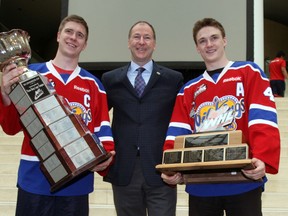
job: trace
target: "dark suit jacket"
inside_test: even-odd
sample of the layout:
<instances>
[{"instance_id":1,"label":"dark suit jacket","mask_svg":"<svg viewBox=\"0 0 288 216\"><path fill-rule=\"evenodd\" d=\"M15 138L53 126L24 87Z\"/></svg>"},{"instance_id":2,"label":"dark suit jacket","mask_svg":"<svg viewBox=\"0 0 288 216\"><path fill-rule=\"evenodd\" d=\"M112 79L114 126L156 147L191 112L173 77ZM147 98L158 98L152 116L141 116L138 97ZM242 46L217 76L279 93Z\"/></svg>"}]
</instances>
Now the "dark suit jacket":
<instances>
[{"instance_id":1,"label":"dark suit jacket","mask_svg":"<svg viewBox=\"0 0 288 216\"><path fill-rule=\"evenodd\" d=\"M137 147L140 147L140 158L145 179L147 184L151 186L162 186L163 182L159 174L154 167L162 162L162 149L165 139L168 126L173 109L176 96L183 83L183 77L181 73L172 70L158 65L154 62L153 71L149 81L140 99L138 97L134 88L130 82L127 76L128 65L103 74L102 78L102 82L107 93L109 108L113 108L113 112L112 129L115 145L116 154L114 163L110 168L108 174L103 180L110 182L115 185L124 186L129 184L134 168L134 163L137 156Z\"/></svg>"}]
</instances>

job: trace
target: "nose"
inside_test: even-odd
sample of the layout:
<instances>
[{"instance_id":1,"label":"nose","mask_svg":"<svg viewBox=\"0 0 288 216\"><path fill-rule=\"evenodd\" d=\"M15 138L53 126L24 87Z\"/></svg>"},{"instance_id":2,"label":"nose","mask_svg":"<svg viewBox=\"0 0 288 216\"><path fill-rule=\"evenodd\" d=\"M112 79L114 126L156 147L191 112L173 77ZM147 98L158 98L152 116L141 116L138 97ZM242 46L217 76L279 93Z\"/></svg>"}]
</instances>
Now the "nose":
<instances>
[{"instance_id":1,"label":"nose","mask_svg":"<svg viewBox=\"0 0 288 216\"><path fill-rule=\"evenodd\" d=\"M212 42L210 39L208 39L206 45L206 46L210 47L208 46L212 46L213 43Z\"/></svg>"},{"instance_id":2,"label":"nose","mask_svg":"<svg viewBox=\"0 0 288 216\"><path fill-rule=\"evenodd\" d=\"M145 40L143 36L141 36L139 42L140 43L142 44L145 43Z\"/></svg>"},{"instance_id":3,"label":"nose","mask_svg":"<svg viewBox=\"0 0 288 216\"><path fill-rule=\"evenodd\" d=\"M78 37L77 36L75 32L72 36L72 37L74 40Z\"/></svg>"},{"instance_id":4,"label":"nose","mask_svg":"<svg viewBox=\"0 0 288 216\"><path fill-rule=\"evenodd\" d=\"M77 32L72 32L74 33L70 34L70 38L74 40L76 40L77 36Z\"/></svg>"}]
</instances>

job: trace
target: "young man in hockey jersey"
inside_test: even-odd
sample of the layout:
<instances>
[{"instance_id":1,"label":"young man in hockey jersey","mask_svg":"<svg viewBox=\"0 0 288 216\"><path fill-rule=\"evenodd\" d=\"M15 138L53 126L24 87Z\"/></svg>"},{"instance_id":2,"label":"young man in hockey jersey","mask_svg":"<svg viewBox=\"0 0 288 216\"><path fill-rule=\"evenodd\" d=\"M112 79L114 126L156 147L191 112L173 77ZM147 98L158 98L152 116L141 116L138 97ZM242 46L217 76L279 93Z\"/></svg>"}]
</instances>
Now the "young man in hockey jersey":
<instances>
[{"instance_id":1,"label":"young man in hockey jersey","mask_svg":"<svg viewBox=\"0 0 288 216\"><path fill-rule=\"evenodd\" d=\"M71 108L75 113L80 115L90 131L96 134L102 142L105 149L114 155L114 144L110 127L106 95L103 87L100 81L90 73L78 66L78 62L80 54L85 48L87 44L88 34L88 27L86 22L83 18L76 15L70 15L61 22L57 35L58 47L57 53L54 59L48 62L29 65L30 69L38 72L47 78L48 82L53 86L58 94L66 98ZM16 213L17 216L37 216L41 215L50 216L64 215L75 216L88 216L89 208L88 194L93 191L94 177L93 172L91 172L74 181L70 184L53 193L50 192L50 186L48 181L41 171L39 166L40 162L30 146L30 138L24 130L24 140L22 146L20 163L17 182L18 190L18 195ZM11 85L18 81L18 76L23 73L23 69L17 68L15 64L10 64L3 69L3 74L1 82L0 110L4 113L2 124L3 131L10 135L13 135L23 130L15 107L11 102L8 95L11 90ZM96 166L93 171L104 171L111 162L112 156L108 160Z\"/></svg>"},{"instance_id":2,"label":"young man in hockey jersey","mask_svg":"<svg viewBox=\"0 0 288 216\"><path fill-rule=\"evenodd\" d=\"M263 71L254 62L237 62L229 61L224 53L227 42L223 26L213 18L206 18L195 23L193 30L193 36L197 50L205 62L206 69L202 75L186 83L178 94L163 150L173 148L175 136L211 131L224 130L241 130L249 146L249 154L255 169L242 171L244 175L251 179L256 180L263 178L263 181L254 181L238 183L233 182L216 184L210 183L196 184L190 183L186 185L186 191L189 195L189 216L223 216L225 210L227 216L261 216L261 196L266 180L265 173L277 174L279 165L280 145L280 138L277 123L277 116L274 99L268 80ZM162 174L163 180L169 184L183 183L183 178L179 172L174 175L170 176Z\"/></svg>"}]
</instances>

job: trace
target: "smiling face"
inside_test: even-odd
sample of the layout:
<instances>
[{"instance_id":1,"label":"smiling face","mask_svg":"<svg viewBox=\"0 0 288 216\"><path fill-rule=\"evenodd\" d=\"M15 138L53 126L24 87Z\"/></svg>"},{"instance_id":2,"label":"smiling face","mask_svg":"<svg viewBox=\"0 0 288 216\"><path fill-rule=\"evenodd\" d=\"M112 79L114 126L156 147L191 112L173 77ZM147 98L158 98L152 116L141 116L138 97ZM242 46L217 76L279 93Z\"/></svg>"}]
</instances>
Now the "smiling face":
<instances>
[{"instance_id":1,"label":"smiling face","mask_svg":"<svg viewBox=\"0 0 288 216\"><path fill-rule=\"evenodd\" d=\"M131 30L129 34L128 43L128 48L130 49L132 57L132 60L139 65L142 66L144 65L152 59L152 55L156 47L156 41L154 33L152 29L148 24L144 23L137 23Z\"/></svg>"},{"instance_id":2,"label":"smiling face","mask_svg":"<svg viewBox=\"0 0 288 216\"><path fill-rule=\"evenodd\" d=\"M205 62L206 65L212 65L216 66L221 65L221 67L226 65L227 61L225 53L225 47L227 43L226 38L222 36L221 32L218 28L211 26L207 26L199 30L196 36L196 47L197 51L202 57Z\"/></svg>"},{"instance_id":3,"label":"smiling face","mask_svg":"<svg viewBox=\"0 0 288 216\"><path fill-rule=\"evenodd\" d=\"M57 37L57 41L59 44L59 51L63 54L61 55L78 58L81 52L86 48L87 44L87 33L85 27L81 24L76 22L70 21L64 25L64 27L58 32Z\"/></svg>"}]
</instances>

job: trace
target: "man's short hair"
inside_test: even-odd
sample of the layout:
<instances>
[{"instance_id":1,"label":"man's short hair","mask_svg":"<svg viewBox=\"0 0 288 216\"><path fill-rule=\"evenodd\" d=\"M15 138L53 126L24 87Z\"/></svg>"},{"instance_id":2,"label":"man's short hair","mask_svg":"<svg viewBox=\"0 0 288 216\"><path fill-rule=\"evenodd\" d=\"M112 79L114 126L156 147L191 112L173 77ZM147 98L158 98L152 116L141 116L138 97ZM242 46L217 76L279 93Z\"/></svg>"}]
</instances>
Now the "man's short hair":
<instances>
[{"instance_id":1,"label":"man's short hair","mask_svg":"<svg viewBox=\"0 0 288 216\"><path fill-rule=\"evenodd\" d=\"M281 58L279 57L284 57L285 55L284 51L281 50L277 52L276 57Z\"/></svg>"}]
</instances>

